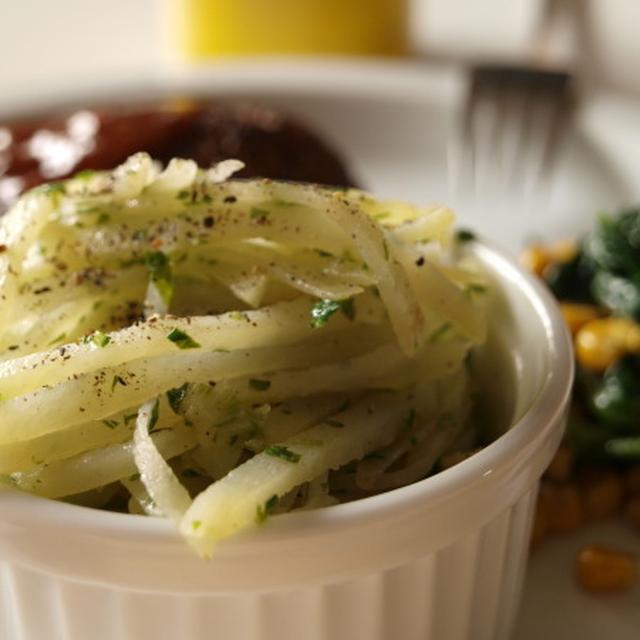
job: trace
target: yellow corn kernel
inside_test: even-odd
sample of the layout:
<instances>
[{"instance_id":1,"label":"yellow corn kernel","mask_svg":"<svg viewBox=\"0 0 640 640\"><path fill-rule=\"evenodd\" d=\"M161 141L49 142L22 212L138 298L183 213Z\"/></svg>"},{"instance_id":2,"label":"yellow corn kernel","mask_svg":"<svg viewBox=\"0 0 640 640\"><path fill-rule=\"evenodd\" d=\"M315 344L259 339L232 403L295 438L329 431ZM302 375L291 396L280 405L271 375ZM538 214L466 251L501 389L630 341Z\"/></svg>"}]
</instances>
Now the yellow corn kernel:
<instances>
[{"instance_id":1,"label":"yellow corn kernel","mask_svg":"<svg viewBox=\"0 0 640 640\"><path fill-rule=\"evenodd\" d=\"M575 257L578 252L578 243L572 239L565 239L552 243L547 249L549 254L553 260L553 261L563 263L571 261Z\"/></svg>"},{"instance_id":2,"label":"yellow corn kernel","mask_svg":"<svg viewBox=\"0 0 640 640\"><path fill-rule=\"evenodd\" d=\"M634 585L637 572L636 560L632 555L597 545L593 545L583 548L578 555L576 563L576 571L579 584L585 589L592 592L608 592L625 590Z\"/></svg>"},{"instance_id":3,"label":"yellow corn kernel","mask_svg":"<svg viewBox=\"0 0 640 640\"><path fill-rule=\"evenodd\" d=\"M538 276L541 277L544 270L551 261L553 259L547 249L539 245L532 245L524 249L519 258L522 266Z\"/></svg>"},{"instance_id":4,"label":"yellow corn kernel","mask_svg":"<svg viewBox=\"0 0 640 640\"><path fill-rule=\"evenodd\" d=\"M625 346L628 352L638 354L636 353L640 353L640 325L633 323L629 328L625 338Z\"/></svg>"},{"instance_id":5,"label":"yellow corn kernel","mask_svg":"<svg viewBox=\"0 0 640 640\"><path fill-rule=\"evenodd\" d=\"M572 335L574 335L586 324L600 317L601 313L599 308L593 305L577 303L560 303L560 309L564 319Z\"/></svg>"},{"instance_id":6,"label":"yellow corn kernel","mask_svg":"<svg viewBox=\"0 0 640 640\"><path fill-rule=\"evenodd\" d=\"M640 337L637 326L630 318L609 317L593 320L585 324L577 333L574 340L577 360L584 368L594 371L602 371L630 350L636 352L636 347L640 347Z\"/></svg>"}]
</instances>

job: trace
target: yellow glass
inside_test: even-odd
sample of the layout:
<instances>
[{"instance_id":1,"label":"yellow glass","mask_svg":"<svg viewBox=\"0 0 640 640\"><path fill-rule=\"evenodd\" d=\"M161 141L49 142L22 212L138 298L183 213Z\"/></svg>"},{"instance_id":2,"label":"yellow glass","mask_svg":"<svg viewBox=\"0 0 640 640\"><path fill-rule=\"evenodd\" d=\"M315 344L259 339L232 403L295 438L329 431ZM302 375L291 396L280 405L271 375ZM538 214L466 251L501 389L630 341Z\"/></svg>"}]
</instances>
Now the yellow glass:
<instances>
[{"instance_id":1,"label":"yellow glass","mask_svg":"<svg viewBox=\"0 0 640 640\"><path fill-rule=\"evenodd\" d=\"M177 48L184 57L194 60L224 55L310 54L399 55L406 53L408 37L408 0L171 0L173 9L170 16L171 28L177 40Z\"/></svg>"}]
</instances>

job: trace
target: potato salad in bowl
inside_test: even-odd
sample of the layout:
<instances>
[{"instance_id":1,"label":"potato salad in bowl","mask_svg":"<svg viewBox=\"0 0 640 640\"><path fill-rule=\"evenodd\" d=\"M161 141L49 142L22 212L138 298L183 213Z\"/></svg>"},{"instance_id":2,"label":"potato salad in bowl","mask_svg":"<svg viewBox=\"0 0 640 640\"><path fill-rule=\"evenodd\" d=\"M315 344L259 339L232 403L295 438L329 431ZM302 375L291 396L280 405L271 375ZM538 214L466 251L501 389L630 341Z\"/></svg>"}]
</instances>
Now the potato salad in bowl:
<instances>
[{"instance_id":1,"label":"potato salad in bowl","mask_svg":"<svg viewBox=\"0 0 640 640\"><path fill-rule=\"evenodd\" d=\"M84 171L65 181L44 185L26 193L0 221L0 354L0 471L4 485L85 506L169 518L199 555L211 557L218 542L277 514L352 501L414 483L463 459L485 443L474 402L475 386L470 374L473 349L485 342L490 285L478 262L464 248L471 234L453 232L453 215L446 207L420 208L397 202L380 202L361 191L265 180L233 180L242 163L231 159L202 170L191 160L173 159L164 170L140 152L112 171Z\"/></svg>"}]
</instances>

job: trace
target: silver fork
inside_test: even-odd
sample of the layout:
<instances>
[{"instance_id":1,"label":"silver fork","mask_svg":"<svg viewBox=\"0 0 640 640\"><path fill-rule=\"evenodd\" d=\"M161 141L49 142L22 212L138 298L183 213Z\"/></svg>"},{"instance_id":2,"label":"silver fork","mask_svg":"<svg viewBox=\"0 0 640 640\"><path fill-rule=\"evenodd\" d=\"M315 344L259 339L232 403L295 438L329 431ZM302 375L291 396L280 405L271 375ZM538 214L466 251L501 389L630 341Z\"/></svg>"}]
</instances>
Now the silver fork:
<instances>
[{"instance_id":1,"label":"silver fork","mask_svg":"<svg viewBox=\"0 0 640 640\"><path fill-rule=\"evenodd\" d=\"M530 64L525 66L507 65L478 65L471 69L469 87L459 129L458 154L456 186L476 194L497 194L506 193L524 195L542 189L547 185L575 104L574 76L566 61L562 64L552 64L551 36L558 25L566 27L576 35L578 22L575 3L569 0L547 0L534 39ZM566 43L566 32L561 43Z\"/></svg>"}]
</instances>

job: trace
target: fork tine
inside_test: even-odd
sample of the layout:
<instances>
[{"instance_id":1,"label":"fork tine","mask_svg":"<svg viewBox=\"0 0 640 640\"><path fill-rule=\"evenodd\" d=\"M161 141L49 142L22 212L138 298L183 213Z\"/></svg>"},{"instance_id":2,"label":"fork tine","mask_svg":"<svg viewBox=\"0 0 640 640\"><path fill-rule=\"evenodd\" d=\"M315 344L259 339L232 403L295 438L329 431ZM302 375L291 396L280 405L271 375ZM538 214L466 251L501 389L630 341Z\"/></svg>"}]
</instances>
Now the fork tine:
<instances>
[{"instance_id":1,"label":"fork tine","mask_svg":"<svg viewBox=\"0 0 640 640\"><path fill-rule=\"evenodd\" d=\"M562 143L564 135L566 132L568 123L573 114L575 103L575 90L573 80L568 74L564 74L565 78L562 81L562 86L555 89L562 92L560 99L553 103L554 108L551 114L551 121L547 129L548 135L543 145L542 164L543 178L545 171L548 176L553 168L553 166L558 154L556 153Z\"/></svg>"},{"instance_id":2,"label":"fork tine","mask_svg":"<svg viewBox=\"0 0 640 640\"><path fill-rule=\"evenodd\" d=\"M561 142L561 134L569 114L569 102L570 75L561 72L537 70L507 66L483 66L473 70L461 127L462 147L467 153L461 160L461 166L465 165L470 178L465 183L476 192L485 188L514 191L529 191L548 179L557 150Z\"/></svg>"}]
</instances>

